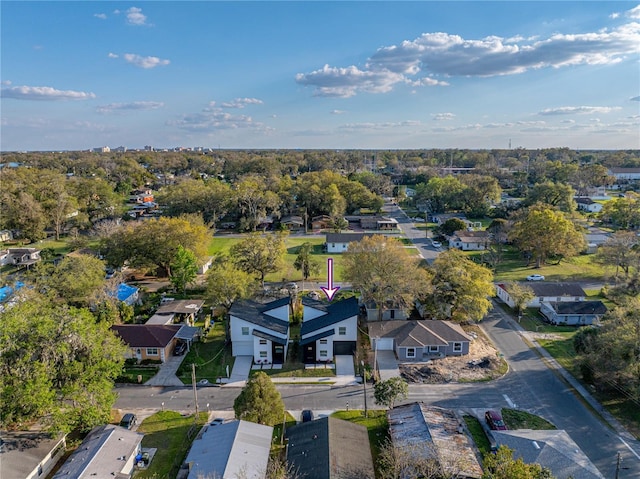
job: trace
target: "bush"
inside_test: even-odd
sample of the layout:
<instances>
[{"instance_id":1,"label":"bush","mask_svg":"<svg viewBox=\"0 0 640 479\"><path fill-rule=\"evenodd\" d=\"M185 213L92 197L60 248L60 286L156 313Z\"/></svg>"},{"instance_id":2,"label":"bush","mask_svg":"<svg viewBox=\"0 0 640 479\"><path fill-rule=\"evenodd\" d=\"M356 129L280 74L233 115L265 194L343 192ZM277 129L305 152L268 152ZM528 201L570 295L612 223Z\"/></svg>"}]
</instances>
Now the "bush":
<instances>
[{"instance_id":1,"label":"bush","mask_svg":"<svg viewBox=\"0 0 640 479\"><path fill-rule=\"evenodd\" d=\"M162 364L162 362L161 360L151 359L145 359L140 362L141 365L149 365L158 364Z\"/></svg>"},{"instance_id":2,"label":"bush","mask_svg":"<svg viewBox=\"0 0 640 479\"><path fill-rule=\"evenodd\" d=\"M137 365L138 361L136 358L129 358L125 359L125 364L126 366L130 366Z\"/></svg>"}]
</instances>

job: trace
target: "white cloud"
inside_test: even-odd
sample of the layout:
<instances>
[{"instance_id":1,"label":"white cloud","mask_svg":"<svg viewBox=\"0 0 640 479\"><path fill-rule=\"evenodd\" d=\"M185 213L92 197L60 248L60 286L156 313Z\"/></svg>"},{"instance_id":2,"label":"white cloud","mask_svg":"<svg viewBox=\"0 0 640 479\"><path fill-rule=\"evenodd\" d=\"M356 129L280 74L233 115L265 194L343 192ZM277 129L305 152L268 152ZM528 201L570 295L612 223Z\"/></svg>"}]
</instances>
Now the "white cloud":
<instances>
[{"instance_id":1,"label":"white cloud","mask_svg":"<svg viewBox=\"0 0 640 479\"><path fill-rule=\"evenodd\" d=\"M135 101L137 102L123 103L113 103L105 105L99 106L96 109L97 112L102 113L110 113L123 111L142 110L155 110L163 107L164 103L160 102L146 101Z\"/></svg>"},{"instance_id":2,"label":"white cloud","mask_svg":"<svg viewBox=\"0 0 640 479\"><path fill-rule=\"evenodd\" d=\"M119 58L119 55L115 54L116 53L109 52L108 54L108 58Z\"/></svg>"},{"instance_id":3,"label":"white cloud","mask_svg":"<svg viewBox=\"0 0 640 479\"><path fill-rule=\"evenodd\" d=\"M93 15L93 16L100 19L105 20L107 19L107 15L103 13L97 13Z\"/></svg>"},{"instance_id":4,"label":"white cloud","mask_svg":"<svg viewBox=\"0 0 640 479\"><path fill-rule=\"evenodd\" d=\"M13 83L9 80L4 80L0 83L3 85L10 85Z\"/></svg>"},{"instance_id":5,"label":"white cloud","mask_svg":"<svg viewBox=\"0 0 640 479\"><path fill-rule=\"evenodd\" d=\"M448 113L442 113L432 114L433 118L433 120L437 121L450 120L454 119L456 115L452 113L446 112Z\"/></svg>"},{"instance_id":6,"label":"white cloud","mask_svg":"<svg viewBox=\"0 0 640 479\"><path fill-rule=\"evenodd\" d=\"M630 101L640 101L640 96L638 96L630 98Z\"/></svg>"},{"instance_id":7,"label":"white cloud","mask_svg":"<svg viewBox=\"0 0 640 479\"><path fill-rule=\"evenodd\" d=\"M624 14L628 17L632 19L640 19L640 4L632 9L629 10Z\"/></svg>"},{"instance_id":8,"label":"white cloud","mask_svg":"<svg viewBox=\"0 0 640 479\"><path fill-rule=\"evenodd\" d=\"M0 90L2 98L8 98L24 100L41 100L45 101L66 100L83 100L92 99L96 97L95 93L67 90L58 90L51 87L43 87L15 86L17 87L4 88Z\"/></svg>"},{"instance_id":9,"label":"white cloud","mask_svg":"<svg viewBox=\"0 0 640 479\"><path fill-rule=\"evenodd\" d=\"M593 33L567 34L556 33L546 38L515 36L508 38L493 36L477 39L466 39L460 36L442 32L425 33L413 40L406 40L397 45L381 47L369 58L364 66L335 67L327 65L316 71L296 74L295 81L300 84L313 87L315 96L350 97L362 92L383 93L391 91L399 82L415 86L441 86L449 84L436 77L470 76L485 77L504 75L521 74L533 69L548 68L558 68L571 65L597 65L617 63L623 60L629 55L640 52L640 23L631 22L612 29L603 29ZM626 13L632 18L637 13L640 17L640 6Z\"/></svg>"},{"instance_id":10,"label":"white cloud","mask_svg":"<svg viewBox=\"0 0 640 479\"><path fill-rule=\"evenodd\" d=\"M330 113L334 115L338 115L345 114L346 112L345 110L341 110L335 109L330 112Z\"/></svg>"},{"instance_id":11,"label":"white cloud","mask_svg":"<svg viewBox=\"0 0 640 479\"><path fill-rule=\"evenodd\" d=\"M239 129L247 129L267 131L272 130L262 123L254 121L251 116L243 115L234 115L223 110L223 107L216 107L216 102L212 101L199 113L183 115L181 119L167 122L169 126L176 126L181 129L191 131L209 131ZM233 104L239 100L252 100L247 102L240 101L241 105L255 103L262 104L262 100L250 99L237 99L227 104Z\"/></svg>"},{"instance_id":12,"label":"white cloud","mask_svg":"<svg viewBox=\"0 0 640 479\"><path fill-rule=\"evenodd\" d=\"M582 106L564 106L566 107L551 108L540 111L538 114L543 116L552 115L581 114L606 113L609 113L616 110L620 110L620 107L604 107Z\"/></svg>"},{"instance_id":13,"label":"white cloud","mask_svg":"<svg viewBox=\"0 0 640 479\"><path fill-rule=\"evenodd\" d=\"M148 56L144 57L140 55L129 53L127 53L122 56L127 62L132 64L141 68L147 69L154 68L158 66L164 66L168 65L171 61L165 59L161 59L157 57L152 56Z\"/></svg>"},{"instance_id":14,"label":"white cloud","mask_svg":"<svg viewBox=\"0 0 640 479\"><path fill-rule=\"evenodd\" d=\"M259 104L259 105L263 104L263 101L258 99L252 98L237 98L233 100L228 102L224 102L219 105L223 108L234 108L241 109L245 107L246 105ZM215 102L210 102L210 106L213 107L215 104Z\"/></svg>"},{"instance_id":15,"label":"white cloud","mask_svg":"<svg viewBox=\"0 0 640 479\"><path fill-rule=\"evenodd\" d=\"M130 7L126 12L127 23L131 25L140 26L149 25L145 22L147 22L147 17L142 13L142 9L137 7Z\"/></svg>"}]
</instances>

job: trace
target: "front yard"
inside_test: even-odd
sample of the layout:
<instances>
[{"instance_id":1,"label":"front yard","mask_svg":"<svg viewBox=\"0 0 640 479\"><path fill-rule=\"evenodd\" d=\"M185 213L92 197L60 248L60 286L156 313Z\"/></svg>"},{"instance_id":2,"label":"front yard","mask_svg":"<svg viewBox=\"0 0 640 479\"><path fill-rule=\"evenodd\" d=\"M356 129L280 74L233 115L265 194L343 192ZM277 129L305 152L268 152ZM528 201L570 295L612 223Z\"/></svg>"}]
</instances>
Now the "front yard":
<instances>
[{"instance_id":1,"label":"front yard","mask_svg":"<svg viewBox=\"0 0 640 479\"><path fill-rule=\"evenodd\" d=\"M176 373L177 377L185 384L192 384L192 364L195 364L196 381L206 380L213 384L218 378L227 376L227 369L232 370L234 360L229 349L225 345L225 322L218 321L211 323L211 328L208 334L199 342L193 344L190 351L187 353Z\"/></svg>"}]
</instances>

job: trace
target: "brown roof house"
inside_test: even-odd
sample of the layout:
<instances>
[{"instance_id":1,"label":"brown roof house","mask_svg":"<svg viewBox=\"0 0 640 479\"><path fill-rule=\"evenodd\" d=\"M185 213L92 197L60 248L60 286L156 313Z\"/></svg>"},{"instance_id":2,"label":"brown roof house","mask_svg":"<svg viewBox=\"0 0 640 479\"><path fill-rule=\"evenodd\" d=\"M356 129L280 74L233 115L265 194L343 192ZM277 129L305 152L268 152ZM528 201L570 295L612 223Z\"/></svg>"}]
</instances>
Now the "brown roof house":
<instances>
[{"instance_id":1,"label":"brown roof house","mask_svg":"<svg viewBox=\"0 0 640 479\"><path fill-rule=\"evenodd\" d=\"M394 351L399 361L410 362L419 362L449 356L461 356L469 353L469 345L472 338L466 334L459 325L449 321L435 320L398 320L373 322L368 324L371 347L376 351Z\"/></svg>"},{"instance_id":2,"label":"brown roof house","mask_svg":"<svg viewBox=\"0 0 640 479\"><path fill-rule=\"evenodd\" d=\"M113 325L111 328L122 340L128 347L125 358L134 358L139 361L146 360L159 360L164 363L170 356L177 341L178 332L184 327L182 325L132 324L123 324L121 325Z\"/></svg>"},{"instance_id":3,"label":"brown roof house","mask_svg":"<svg viewBox=\"0 0 640 479\"><path fill-rule=\"evenodd\" d=\"M375 478L372 456L366 427L336 418L330 417L324 417L319 419L303 423L290 427L287 431L287 461L298 474L306 479L342 479L347 478L370 479Z\"/></svg>"}]
</instances>

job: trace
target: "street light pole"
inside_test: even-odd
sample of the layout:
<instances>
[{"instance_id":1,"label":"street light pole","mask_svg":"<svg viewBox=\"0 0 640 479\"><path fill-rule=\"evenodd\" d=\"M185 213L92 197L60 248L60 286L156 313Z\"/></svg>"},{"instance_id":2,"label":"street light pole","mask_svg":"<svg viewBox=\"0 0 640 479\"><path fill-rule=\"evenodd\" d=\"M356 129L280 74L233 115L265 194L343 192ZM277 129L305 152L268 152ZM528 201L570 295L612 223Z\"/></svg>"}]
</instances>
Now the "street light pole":
<instances>
[{"instance_id":1,"label":"street light pole","mask_svg":"<svg viewBox=\"0 0 640 479\"><path fill-rule=\"evenodd\" d=\"M364 403L364 412L365 418L368 417L367 406L366 384L366 371L364 365L364 361L361 361L362 369L363 383Z\"/></svg>"}]
</instances>

